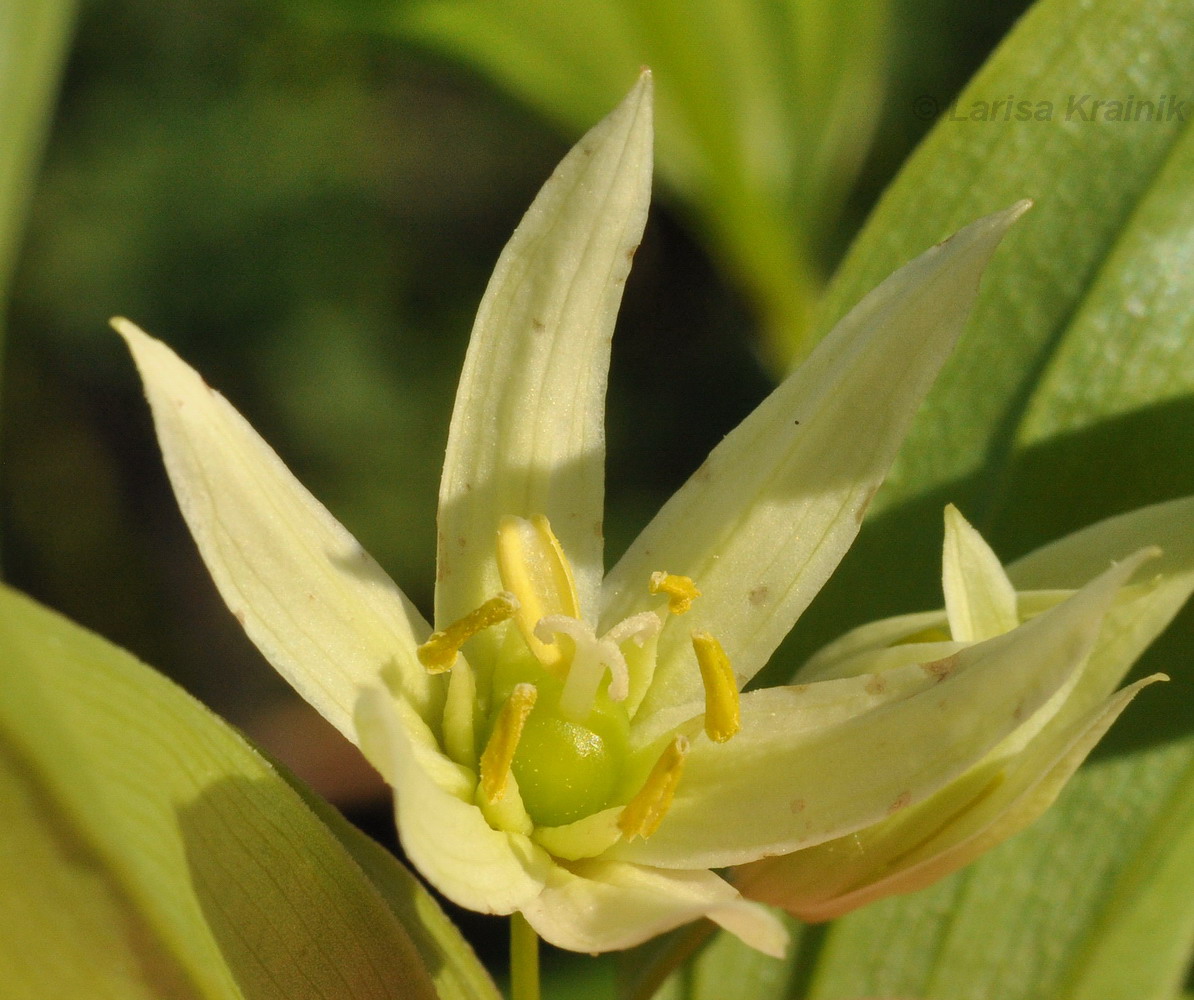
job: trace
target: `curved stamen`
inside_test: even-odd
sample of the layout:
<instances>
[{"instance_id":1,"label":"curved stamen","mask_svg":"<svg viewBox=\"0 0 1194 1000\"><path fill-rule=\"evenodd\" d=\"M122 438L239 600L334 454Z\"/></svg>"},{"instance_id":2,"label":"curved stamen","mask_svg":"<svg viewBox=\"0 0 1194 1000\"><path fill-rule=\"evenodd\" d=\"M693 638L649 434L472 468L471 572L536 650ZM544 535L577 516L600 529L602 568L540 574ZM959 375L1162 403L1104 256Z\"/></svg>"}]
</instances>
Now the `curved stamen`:
<instances>
[{"instance_id":1,"label":"curved stamen","mask_svg":"<svg viewBox=\"0 0 1194 1000\"><path fill-rule=\"evenodd\" d=\"M508 619L516 613L520 603L513 593L502 592L462 618L440 630L435 631L416 651L420 663L431 673L441 673L451 669L455 662L460 649L469 638L481 631Z\"/></svg>"},{"instance_id":2,"label":"curved stamen","mask_svg":"<svg viewBox=\"0 0 1194 1000\"><path fill-rule=\"evenodd\" d=\"M503 586L518 597L519 605L514 621L534 656L552 673L562 673L569 651L561 645L540 639L536 632L537 623L545 617L560 615L572 618L581 617L571 566L546 517L536 515L528 519L511 516L503 517L499 525L497 539L497 561Z\"/></svg>"},{"instance_id":3,"label":"curved stamen","mask_svg":"<svg viewBox=\"0 0 1194 1000\"><path fill-rule=\"evenodd\" d=\"M671 805L682 773L684 760L689 750L689 741L682 735L677 735L663 751L643 785L622 811L617 820L617 825L627 841L637 836L645 839L654 833L662 821Z\"/></svg>"},{"instance_id":4,"label":"curved stamen","mask_svg":"<svg viewBox=\"0 0 1194 1000\"><path fill-rule=\"evenodd\" d=\"M507 782L524 726L537 698L537 689L533 684L521 683L515 686L511 694L502 707L480 761L480 781L481 791L490 802L498 802L504 795Z\"/></svg>"},{"instance_id":5,"label":"curved stamen","mask_svg":"<svg viewBox=\"0 0 1194 1000\"><path fill-rule=\"evenodd\" d=\"M728 741L740 728L739 694L736 680L728 657L718 640L707 632L695 632L692 636L692 643L700 669L705 693L705 731L710 739L719 743Z\"/></svg>"}]
</instances>

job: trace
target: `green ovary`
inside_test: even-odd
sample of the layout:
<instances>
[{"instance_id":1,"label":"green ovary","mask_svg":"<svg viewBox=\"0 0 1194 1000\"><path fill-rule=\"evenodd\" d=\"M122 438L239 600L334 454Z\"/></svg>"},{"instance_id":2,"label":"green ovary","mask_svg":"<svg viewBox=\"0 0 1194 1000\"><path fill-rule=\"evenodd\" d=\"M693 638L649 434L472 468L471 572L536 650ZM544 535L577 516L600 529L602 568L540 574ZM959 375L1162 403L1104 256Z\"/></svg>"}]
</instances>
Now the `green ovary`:
<instances>
[{"instance_id":1,"label":"green ovary","mask_svg":"<svg viewBox=\"0 0 1194 1000\"><path fill-rule=\"evenodd\" d=\"M559 826L575 821L611 805L621 782L622 766L627 750L626 727L616 716L620 713L594 710L582 725L556 715L552 706L536 706L527 720L512 767L527 812L538 826Z\"/></svg>"}]
</instances>

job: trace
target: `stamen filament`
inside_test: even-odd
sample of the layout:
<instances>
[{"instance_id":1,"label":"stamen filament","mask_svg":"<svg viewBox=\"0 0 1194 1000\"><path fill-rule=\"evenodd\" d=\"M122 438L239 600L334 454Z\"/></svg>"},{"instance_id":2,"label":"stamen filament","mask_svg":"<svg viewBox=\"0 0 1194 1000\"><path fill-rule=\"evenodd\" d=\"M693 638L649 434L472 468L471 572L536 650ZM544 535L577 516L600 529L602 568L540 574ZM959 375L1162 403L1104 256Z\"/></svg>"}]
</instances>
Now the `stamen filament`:
<instances>
[{"instance_id":1,"label":"stamen filament","mask_svg":"<svg viewBox=\"0 0 1194 1000\"><path fill-rule=\"evenodd\" d=\"M663 751L643 785L622 811L617 820L617 825L628 842L637 836L646 839L656 831L671 805L682 773L684 760L689 750L689 741L682 735L678 735Z\"/></svg>"},{"instance_id":2,"label":"stamen filament","mask_svg":"<svg viewBox=\"0 0 1194 1000\"><path fill-rule=\"evenodd\" d=\"M533 684L521 683L516 685L500 711L480 761L480 783L482 792L490 802L497 802L503 797L513 760L527 719L537 699L537 689Z\"/></svg>"},{"instance_id":3,"label":"stamen filament","mask_svg":"<svg viewBox=\"0 0 1194 1000\"><path fill-rule=\"evenodd\" d=\"M691 578L656 570L650 577L648 587L651 594L663 594L668 597L668 611L677 615L685 614L690 608L695 598L701 595Z\"/></svg>"},{"instance_id":4,"label":"stamen filament","mask_svg":"<svg viewBox=\"0 0 1194 1000\"><path fill-rule=\"evenodd\" d=\"M477 633L512 617L519 609L519 602L513 593L503 592L485 602L481 606L445 628L434 632L416 651L420 663L431 673L441 673L451 669L461 648L467 640Z\"/></svg>"},{"instance_id":5,"label":"stamen filament","mask_svg":"<svg viewBox=\"0 0 1194 1000\"><path fill-rule=\"evenodd\" d=\"M704 725L706 733L711 740L719 743L726 742L740 729L739 693L736 680L728 657L718 640L708 632L698 632L692 634L692 643L700 669L704 688L706 705Z\"/></svg>"}]
</instances>

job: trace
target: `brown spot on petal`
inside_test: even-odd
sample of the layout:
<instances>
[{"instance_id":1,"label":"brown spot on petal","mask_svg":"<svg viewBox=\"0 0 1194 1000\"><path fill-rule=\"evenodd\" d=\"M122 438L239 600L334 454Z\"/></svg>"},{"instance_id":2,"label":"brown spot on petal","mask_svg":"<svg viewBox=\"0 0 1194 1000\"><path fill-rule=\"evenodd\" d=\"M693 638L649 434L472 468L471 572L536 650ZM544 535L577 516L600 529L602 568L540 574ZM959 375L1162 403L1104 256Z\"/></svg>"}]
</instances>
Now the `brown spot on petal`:
<instances>
[{"instance_id":1,"label":"brown spot on petal","mask_svg":"<svg viewBox=\"0 0 1194 1000\"><path fill-rule=\"evenodd\" d=\"M807 805L806 800L800 798L791 800L789 804L790 811L794 814L798 814L804 811Z\"/></svg>"},{"instance_id":2,"label":"brown spot on petal","mask_svg":"<svg viewBox=\"0 0 1194 1000\"><path fill-rule=\"evenodd\" d=\"M626 256L628 260L632 261L635 255L639 245L635 243L635 245L629 248L626 253Z\"/></svg>"},{"instance_id":3,"label":"brown spot on petal","mask_svg":"<svg viewBox=\"0 0 1194 1000\"><path fill-rule=\"evenodd\" d=\"M545 325L544 321L536 317L531 320L532 327L535 332L539 332L545 330Z\"/></svg>"},{"instance_id":4,"label":"brown spot on petal","mask_svg":"<svg viewBox=\"0 0 1194 1000\"><path fill-rule=\"evenodd\" d=\"M888 808L888 814L891 815L907 807L911 800L911 791L904 791L894 800Z\"/></svg>"},{"instance_id":5,"label":"brown spot on petal","mask_svg":"<svg viewBox=\"0 0 1194 1000\"><path fill-rule=\"evenodd\" d=\"M467 538L464 536L458 536L457 541L458 547L463 550L467 547Z\"/></svg>"},{"instance_id":6,"label":"brown spot on petal","mask_svg":"<svg viewBox=\"0 0 1194 1000\"><path fill-rule=\"evenodd\" d=\"M1012 713L1013 719L1018 722L1022 721L1025 707L1022 701L1015 706L1015 707Z\"/></svg>"},{"instance_id":7,"label":"brown spot on petal","mask_svg":"<svg viewBox=\"0 0 1194 1000\"><path fill-rule=\"evenodd\" d=\"M806 683L791 685L787 688L792 692L797 693L803 693L808 690L810 685Z\"/></svg>"},{"instance_id":8,"label":"brown spot on petal","mask_svg":"<svg viewBox=\"0 0 1194 1000\"><path fill-rule=\"evenodd\" d=\"M752 589L748 592L748 600L750 604L757 607L763 605L768 601L770 592L768 586L764 585L760 585Z\"/></svg>"},{"instance_id":9,"label":"brown spot on petal","mask_svg":"<svg viewBox=\"0 0 1194 1000\"><path fill-rule=\"evenodd\" d=\"M244 611L240 609L233 610L234 617L243 628L246 623L246 616Z\"/></svg>"},{"instance_id":10,"label":"brown spot on petal","mask_svg":"<svg viewBox=\"0 0 1194 1000\"><path fill-rule=\"evenodd\" d=\"M954 673L958 665L958 654L956 653L944 658L921 664L921 669L928 675L934 678L938 683L946 679Z\"/></svg>"},{"instance_id":11,"label":"brown spot on petal","mask_svg":"<svg viewBox=\"0 0 1194 1000\"><path fill-rule=\"evenodd\" d=\"M873 674L865 685L865 689L868 694L875 695L883 694L887 687L886 679L880 674Z\"/></svg>"}]
</instances>

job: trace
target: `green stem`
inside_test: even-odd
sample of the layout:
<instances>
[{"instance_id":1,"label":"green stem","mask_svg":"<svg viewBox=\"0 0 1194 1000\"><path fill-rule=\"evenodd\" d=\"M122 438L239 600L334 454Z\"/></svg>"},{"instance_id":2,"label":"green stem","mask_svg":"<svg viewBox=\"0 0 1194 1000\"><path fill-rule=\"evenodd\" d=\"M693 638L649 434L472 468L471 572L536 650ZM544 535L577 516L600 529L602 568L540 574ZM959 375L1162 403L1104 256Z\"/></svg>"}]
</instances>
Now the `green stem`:
<instances>
[{"instance_id":1,"label":"green stem","mask_svg":"<svg viewBox=\"0 0 1194 1000\"><path fill-rule=\"evenodd\" d=\"M511 973L511 1000L540 1000L539 949L539 938L521 913L516 912L511 917L510 965Z\"/></svg>"}]
</instances>

